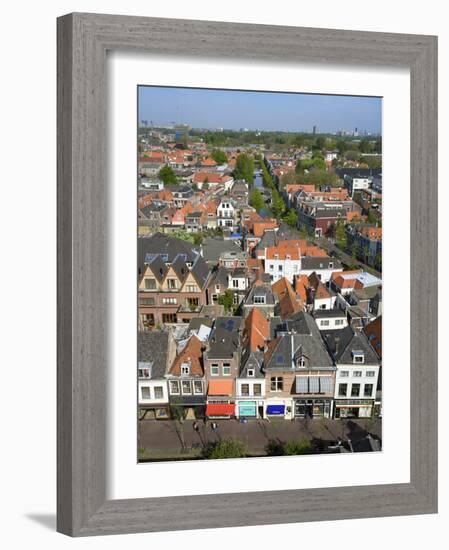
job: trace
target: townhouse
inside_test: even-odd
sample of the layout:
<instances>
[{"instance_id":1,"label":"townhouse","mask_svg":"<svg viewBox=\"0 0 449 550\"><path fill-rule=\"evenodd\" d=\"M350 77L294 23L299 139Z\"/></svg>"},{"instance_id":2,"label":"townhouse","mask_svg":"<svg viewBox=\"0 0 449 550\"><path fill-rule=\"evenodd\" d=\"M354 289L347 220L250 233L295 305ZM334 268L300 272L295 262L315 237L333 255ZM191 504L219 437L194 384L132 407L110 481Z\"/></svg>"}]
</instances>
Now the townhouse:
<instances>
[{"instance_id":1,"label":"townhouse","mask_svg":"<svg viewBox=\"0 0 449 550\"><path fill-rule=\"evenodd\" d=\"M380 365L380 360L364 332L354 330L350 325L343 329L323 332L323 337L336 366L335 393L334 392L335 405L334 418L364 418L371 417L375 413L376 395Z\"/></svg>"},{"instance_id":2,"label":"townhouse","mask_svg":"<svg viewBox=\"0 0 449 550\"><path fill-rule=\"evenodd\" d=\"M189 268L185 254L178 254L170 264L162 254L154 254L147 258L144 271L140 279L138 287L139 309L139 330L145 330L161 324L171 324L179 322L188 323L191 318L199 315L202 306L207 304L206 288L210 275L210 270L202 257L198 254Z\"/></svg>"},{"instance_id":3,"label":"townhouse","mask_svg":"<svg viewBox=\"0 0 449 550\"><path fill-rule=\"evenodd\" d=\"M266 416L280 416L290 420L295 417L320 418L330 418L332 414L332 409L335 381L335 368L314 320L308 313L302 311L297 314L293 325L286 322L284 331L280 331L276 337L270 341L264 356L264 366L266 381Z\"/></svg>"},{"instance_id":4,"label":"townhouse","mask_svg":"<svg viewBox=\"0 0 449 550\"><path fill-rule=\"evenodd\" d=\"M192 335L182 350L173 361L166 375L166 380L168 387L170 409L173 417L180 419L194 419L203 418L205 413L206 399L206 381L203 363L203 350L206 348L204 342L196 335Z\"/></svg>"},{"instance_id":5,"label":"townhouse","mask_svg":"<svg viewBox=\"0 0 449 550\"><path fill-rule=\"evenodd\" d=\"M203 354L205 374L207 382L207 397L206 416L210 418L229 418L235 416L235 381L239 373L241 350L242 317L218 317L215 321L206 349Z\"/></svg>"},{"instance_id":6,"label":"townhouse","mask_svg":"<svg viewBox=\"0 0 449 550\"><path fill-rule=\"evenodd\" d=\"M169 400L169 392L166 378L166 374L170 366L175 359L176 355L176 345L173 336L171 332L138 332L137 343L138 375L138 397L139 419L165 419L170 417Z\"/></svg>"}]
</instances>

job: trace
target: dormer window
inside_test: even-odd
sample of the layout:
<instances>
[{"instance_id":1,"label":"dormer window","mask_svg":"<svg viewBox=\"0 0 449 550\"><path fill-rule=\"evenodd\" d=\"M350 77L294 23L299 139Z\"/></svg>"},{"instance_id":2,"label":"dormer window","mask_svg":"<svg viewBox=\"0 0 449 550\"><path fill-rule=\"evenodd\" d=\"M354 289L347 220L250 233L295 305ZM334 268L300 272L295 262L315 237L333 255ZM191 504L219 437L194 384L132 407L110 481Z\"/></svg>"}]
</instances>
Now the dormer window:
<instances>
[{"instance_id":1,"label":"dormer window","mask_svg":"<svg viewBox=\"0 0 449 550\"><path fill-rule=\"evenodd\" d=\"M299 367L305 367L306 365L306 358L304 356L300 356L297 360L296 362L296 366Z\"/></svg>"},{"instance_id":2,"label":"dormer window","mask_svg":"<svg viewBox=\"0 0 449 550\"><path fill-rule=\"evenodd\" d=\"M359 364L363 364L364 362L364 352L359 350L355 350L352 352L353 358L353 363Z\"/></svg>"},{"instance_id":3,"label":"dormer window","mask_svg":"<svg viewBox=\"0 0 449 550\"><path fill-rule=\"evenodd\" d=\"M182 363L181 366L181 375L189 375L190 373L190 364L188 363Z\"/></svg>"},{"instance_id":4,"label":"dormer window","mask_svg":"<svg viewBox=\"0 0 449 550\"><path fill-rule=\"evenodd\" d=\"M255 374L255 370L253 368L249 368L247 371L247 376L250 377L254 377Z\"/></svg>"}]
</instances>

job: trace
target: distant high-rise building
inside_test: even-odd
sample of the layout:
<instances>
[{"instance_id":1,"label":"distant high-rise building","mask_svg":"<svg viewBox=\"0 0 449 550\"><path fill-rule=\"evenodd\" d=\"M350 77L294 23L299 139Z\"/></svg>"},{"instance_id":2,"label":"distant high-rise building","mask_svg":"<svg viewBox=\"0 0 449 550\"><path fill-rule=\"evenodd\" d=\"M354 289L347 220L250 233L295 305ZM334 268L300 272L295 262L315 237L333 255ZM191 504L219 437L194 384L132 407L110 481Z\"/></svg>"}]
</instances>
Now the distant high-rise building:
<instances>
[{"instance_id":1,"label":"distant high-rise building","mask_svg":"<svg viewBox=\"0 0 449 550\"><path fill-rule=\"evenodd\" d=\"M313 127L313 132L312 132L314 136L316 133L317 128L315 124Z\"/></svg>"}]
</instances>

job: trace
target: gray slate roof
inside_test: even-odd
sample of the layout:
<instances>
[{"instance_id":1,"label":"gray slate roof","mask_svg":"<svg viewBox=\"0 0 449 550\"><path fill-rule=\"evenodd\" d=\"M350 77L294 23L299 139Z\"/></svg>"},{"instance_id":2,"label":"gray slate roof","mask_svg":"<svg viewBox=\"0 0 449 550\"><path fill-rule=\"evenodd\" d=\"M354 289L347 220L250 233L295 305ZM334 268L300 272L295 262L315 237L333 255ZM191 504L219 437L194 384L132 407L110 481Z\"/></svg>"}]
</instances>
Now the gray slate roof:
<instances>
[{"instance_id":1,"label":"gray slate roof","mask_svg":"<svg viewBox=\"0 0 449 550\"><path fill-rule=\"evenodd\" d=\"M322 339L319 331L313 318L308 313L300 312L304 315L301 324L302 333L288 333L280 337L278 343L265 366L265 370L293 370L297 359L301 356L304 356L306 360L306 368L329 368L333 367L333 361Z\"/></svg>"},{"instance_id":2,"label":"gray slate roof","mask_svg":"<svg viewBox=\"0 0 449 550\"><path fill-rule=\"evenodd\" d=\"M255 304L260 306L269 305L274 305L275 303L273 293L271 289L271 285L266 285L256 284L258 285L253 285L245 301L245 304L250 305L254 305L254 297L258 296L259 297L265 297L265 304Z\"/></svg>"},{"instance_id":3,"label":"gray slate roof","mask_svg":"<svg viewBox=\"0 0 449 550\"><path fill-rule=\"evenodd\" d=\"M363 351L364 355L364 363L361 365L379 365L379 360L375 351L372 347L366 335L360 331L354 331L350 325L345 328L340 330L322 331L321 333L328 348L336 363L343 364L353 364L353 351Z\"/></svg>"},{"instance_id":4,"label":"gray slate roof","mask_svg":"<svg viewBox=\"0 0 449 550\"><path fill-rule=\"evenodd\" d=\"M209 345L208 358L232 358L235 352L239 351L240 343L240 334L243 322L242 317L218 317L216 320L209 339Z\"/></svg>"},{"instance_id":5,"label":"gray slate roof","mask_svg":"<svg viewBox=\"0 0 449 550\"><path fill-rule=\"evenodd\" d=\"M302 258L301 263L301 269L304 270L329 269L335 269L339 270L342 269L342 265L340 261L330 257L319 257L307 256ZM332 267L328 266L332 263Z\"/></svg>"},{"instance_id":6,"label":"gray slate roof","mask_svg":"<svg viewBox=\"0 0 449 550\"><path fill-rule=\"evenodd\" d=\"M264 356L263 352L259 350L252 352L250 351L249 347L244 350L241 359L241 369L239 375L240 378L264 378L263 367L263 362ZM248 377L248 369L254 369L254 377Z\"/></svg>"},{"instance_id":7,"label":"gray slate roof","mask_svg":"<svg viewBox=\"0 0 449 550\"><path fill-rule=\"evenodd\" d=\"M197 282L201 289L203 289L209 277L210 271L209 267L205 261L202 256L198 255L193 264L191 268L191 272L194 276Z\"/></svg>"},{"instance_id":8,"label":"gray slate roof","mask_svg":"<svg viewBox=\"0 0 449 550\"><path fill-rule=\"evenodd\" d=\"M143 269L145 262L145 258L154 255L160 254L167 258L167 263L172 263L178 254L185 254L187 263L193 263L193 262L200 251L199 247L185 241L158 232L148 237L138 237L138 265L141 273L143 273Z\"/></svg>"},{"instance_id":9,"label":"gray slate roof","mask_svg":"<svg viewBox=\"0 0 449 550\"><path fill-rule=\"evenodd\" d=\"M151 379L163 379L167 369L167 358L169 334L165 332L152 331L154 332L138 332L138 342L137 357L139 363L152 363L151 372Z\"/></svg>"},{"instance_id":10,"label":"gray slate roof","mask_svg":"<svg viewBox=\"0 0 449 550\"><path fill-rule=\"evenodd\" d=\"M224 252L241 252L241 248L234 241L215 238L207 238L203 240L202 249L202 255L206 262L213 263L217 263L221 254Z\"/></svg>"}]
</instances>

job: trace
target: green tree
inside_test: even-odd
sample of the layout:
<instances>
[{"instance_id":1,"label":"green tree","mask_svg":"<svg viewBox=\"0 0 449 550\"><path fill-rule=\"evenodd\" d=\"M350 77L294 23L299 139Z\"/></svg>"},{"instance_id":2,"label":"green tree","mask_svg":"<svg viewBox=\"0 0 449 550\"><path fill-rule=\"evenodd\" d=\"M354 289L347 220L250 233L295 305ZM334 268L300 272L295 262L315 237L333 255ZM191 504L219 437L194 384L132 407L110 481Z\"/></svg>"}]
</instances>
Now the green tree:
<instances>
[{"instance_id":1,"label":"green tree","mask_svg":"<svg viewBox=\"0 0 449 550\"><path fill-rule=\"evenodd\" d=\"M228 159L227 160L227 156L225 152L218 149L214 149L211 154L212 158L218 163L216 164L226 164Z\"/></svg>"},{"instance_id":2,"label":"green tree","mask_svg":"<svg viewBox=\"0 0 449 550\"><path fill-rule=\"evenodd\" d=\"M301 239L305 240L308 236L308 232L306 227L305 224L301 223L299 229L299 231Z\"/></svg>"},{"instance_id":3,"label":"green tree","mask_svg":"<svg viewBox=\"0 0 449 550\"><path fill-rule=\"evenodd\" d=\"M227 289L224 294L221 294L218 298L218 304L223 305L226 312L230 312L233 308L234 304L234 293L232 289Z\"/></svg>"},{"instance_id":4,"label":"green tree","mask_svg":"<svg viewBox=\"0 0 449 550\"><path fill-rule=\"evenodd\" d=\"M221 441L207 445L203 452L203 457L207 459L241 458L246 457L247 455L247 449L245 443L237 439L223 439Z\"/></svg>"},{"instance_id":5,"label":"green tree","mask_svg":"<svg viewBox=\"0 0 449 550\"><path fill-rule=\"evenodd\" d=\"M180 229L172 233L172 236L176 238L192 244L195 244L195 237L193 233L189 233L182 229Z\"/></svg>"},{"instance_id":6,"label":"green tree","mask_svg":"<svg viewBox=\"0 0 449 550\"><path fill-rule=\"evenodd\" d=\"M254 177L254 159L245 153L242 153L237 156L236 165L234 172L234 177L237 179L243 179L249 184L247 185L252 185Z\"/></svg>"},{"instance_id":7,"label":"green tree","mask_svg":"<svg viewBox=\"0 0 449 550\"><path fill-rule=\"evenodd\" d=\"M272 209L273 213L276 218L281 218L285 212L286 210L286 206L284 200L276 189L272 189Z\"/></svg>"},{"instance_id":8,"label":"green tree","mask_svg":"<svg viewBox=\"0 0 449 550\"><path fill-rule=\"evenodd\" d=\"M304 183L319 185L324 185L337 186L341 183L337 173L319 169L312 169L309 173L304 175L301 182Z\"/></svg>"},{"instance_id":9,"label":"green tree","mask_svg":"<svg viewBox=\"0 0 449 550\"><path fill-rule=\"evenodd\" d=\"M315 141L315 147L320 150L321 150L325 147L326 139L322 136L318 136Z\"/></svg>"},{"instance_id":10,"label":"green tree","mask_svg":"<svg viewBox=\"0 0 449 550\"><path fill-rule=\"evenodd\" d=\"M292 208L290 208L287 213L284 217L283 219L286 223L292 227L296 227L298 218L296 210Z\"/></svg>"},{"instance_id":11,"label":"green tree","mask_svg":"<svg viewBox=\"0 0 449 550\"><path fill-rule=\"evenodd\" d=\"M371 145L368 139L362 139L359 144L359 151L362 153L369 153L371 150Z\"/></svg>"},{"instance_id":12,"label":"green tree","mask_svg":"<svg viewBox=\"0 0 449 550\"><path fill-rule=\"evenodd\" d=\"M161 181L166 185L174 184L178 183L178 181L176 175L171 167L167 165L164 165L159 171L158 176Z\"/></svg>"},{"instance_id":13,"label":"green tree","mask_svg":"<svg viewBox=\"0 0 449 550\"><path fill-rule=\"evenodd\" d=\"M250 204L258 213L263 207L264 209L265 204L263 196L259 189L255 187L253 187L251 191L250 198Z\"/></svg>"},{"instance_id":14,"label":"green tree","mask_svg":"<svg viewBox=\"0 0 449 550\"><path fill-rule=\"evenodd\" d=\"M347 142L343 140L339 140L337 143L336 147L340 155L343 155L348 149L348 144Z\"/></svg>"},{"instance_id":15,"label":"green tree","mask_svg":"<svg viewBox=\"0 0 449 550\"><path fill-rule=\"evenodd\" d=\"M294 440L286 442L284 446L284 455L296 455L311 454L311 446L309 441L307 437L304 437L299 440Z\"/></svg>"},{"instance_id":16,"label":"green tree","mask_svg":"<svg viewBox=\"0 0 449 550\"><path fill-rule=\"evenodd\" d=\"M345 227L343 220L338 220L336 224L335 234L336 242L337 240L337 245L344 250L346 248L347 244L347 237Z\"/></svg>"}]
</instances>

